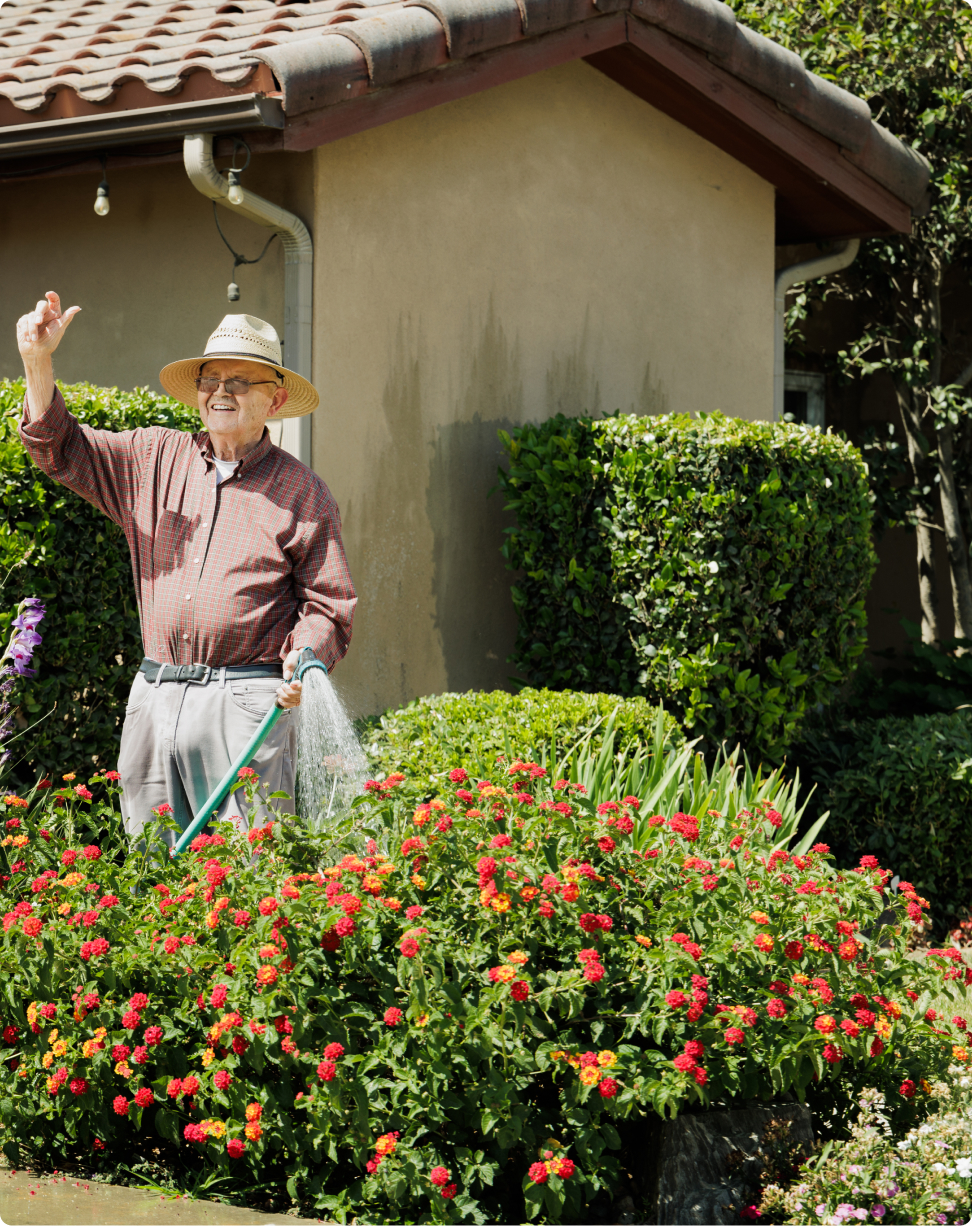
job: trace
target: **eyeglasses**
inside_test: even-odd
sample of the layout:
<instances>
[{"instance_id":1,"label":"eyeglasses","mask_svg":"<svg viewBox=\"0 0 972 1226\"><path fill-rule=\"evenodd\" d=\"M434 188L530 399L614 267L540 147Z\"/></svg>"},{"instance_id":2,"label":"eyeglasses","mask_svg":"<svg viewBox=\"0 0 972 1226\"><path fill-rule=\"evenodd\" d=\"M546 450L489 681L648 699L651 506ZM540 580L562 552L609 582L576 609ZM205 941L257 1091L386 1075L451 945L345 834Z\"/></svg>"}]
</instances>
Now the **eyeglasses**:
<instances>
[{"instance_id":1,"label":"eyeglasses","mask_svg":"<svg viewBox=\"0 0 972 1226\"><path fill-rule=\"evenodd\" d=\"M251 381L235 378L224 380L213 377L196 377L195 384L197 390L206 394L210 394L218 390L221 384L227 393L234 396L246 395L252 386L256 386L262 384L275 383L275 380Z\"/></svg>"}]
</instances>

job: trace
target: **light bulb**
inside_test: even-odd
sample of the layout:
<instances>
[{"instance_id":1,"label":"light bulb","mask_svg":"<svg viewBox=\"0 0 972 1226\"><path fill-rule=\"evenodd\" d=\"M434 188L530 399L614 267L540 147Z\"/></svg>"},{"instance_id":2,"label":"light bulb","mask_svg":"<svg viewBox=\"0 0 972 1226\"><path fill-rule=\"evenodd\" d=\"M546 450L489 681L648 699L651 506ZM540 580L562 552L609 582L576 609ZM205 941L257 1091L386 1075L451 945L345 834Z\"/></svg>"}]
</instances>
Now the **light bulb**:
<instances>
[{"instance_id":1,"label":"light bulb","mask_svg":"<svg viewBox=\"0 0 972 1226\"><path fill-rule=\"evenodd\" d=\"M96 198L94 205L94 210L98 216L105 216L110 212L109 191L109 186L106 180L103 180L97 189Z\"/></svg>"},{"instance_id":2,"label":"light bulb","mask_svg":"<svg viewBox=\"0 0 972 1226\"><path fill-rule=\"evenodd\" d=\"M229 185L228 198L229 203L237 206L242 204L244 199L244 195L242 187L240 186L239 175L237 171L231 169L228 173L228 181Z\"/></svg>"},{"instance_id":3,"label":"light bulb","mask_svg":"<svg viewBox=\"0 0 972 1226\"><path fill-rule=\"evenodd\" d=\"M228 287L227 294L228 301L235 302L240 299L240 291L239 287L235 282L231 282Z\"/></svg>"}]
</instances>

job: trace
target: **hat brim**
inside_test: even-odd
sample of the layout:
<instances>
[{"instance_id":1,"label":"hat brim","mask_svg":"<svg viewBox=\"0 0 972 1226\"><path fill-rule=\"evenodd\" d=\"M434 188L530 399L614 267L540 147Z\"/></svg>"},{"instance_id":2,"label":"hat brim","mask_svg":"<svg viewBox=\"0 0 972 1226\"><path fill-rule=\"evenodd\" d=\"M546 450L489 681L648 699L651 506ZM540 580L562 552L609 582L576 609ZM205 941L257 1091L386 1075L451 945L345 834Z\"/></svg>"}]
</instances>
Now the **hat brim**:
<instances>
[{"instance_id":1,"label":"hat brim","mask_svg":"<svg viewBox=\"0 0 972 1226\"><path fill-rule=\"evenodd\" d=\"M299 417L313 412L319 405L319 394L308 380L282 366L277 366L251 354L213 354L177 361L166 365L159 374L159 380L166 393L192 408L198 408L198 394L195 384L200 368L205 362L236 357L266 366L278 372L282 378L282 385L288 392L288 399L279 411L273 415L273 420Z\"/></svg>"}]
</instances>

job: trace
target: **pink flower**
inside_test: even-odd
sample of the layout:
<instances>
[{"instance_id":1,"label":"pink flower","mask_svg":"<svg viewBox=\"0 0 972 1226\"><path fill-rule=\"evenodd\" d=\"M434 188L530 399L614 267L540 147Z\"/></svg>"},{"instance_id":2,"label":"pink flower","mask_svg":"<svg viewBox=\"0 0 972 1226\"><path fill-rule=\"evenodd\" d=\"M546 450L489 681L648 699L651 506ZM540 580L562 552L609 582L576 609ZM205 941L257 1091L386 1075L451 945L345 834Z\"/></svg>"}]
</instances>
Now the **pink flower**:
<instances>
[{"instance_id":1,"label":"pink flower","mask_svg":"<svg viewBox=\"0 0 972 1226\"><path fill-rule=\"evenodd\" d=\"M93 795L88 788L81 784L77 784L74 789L75 794L81 799L85 801L89 801L93 799Z\"/></svg>"},{"instance_id":2,"label":"pink flower","mask_svg":"<svg viewBox=\"0 0 972 1226\"><path fill-rule=\"evenodd\" d=\"M113 1100L112 1106L115 1113L121 1116L128 1116L129 1102L123 1095L118 1095Z\"/></svg>"},{"instance_id":3,"label":"pink flower","mask_svg":"<svg viewBox=\"0 0 972 1226\"><path fill-rule=\"evenodd\" d=\"M392 1007L385 1011L383 1020L386 1025L392 1027L397 1026L402 1019L403 1015L402 1010Z\"/></svg>"},{"instance_id":4,"label":"pink flower","mask_svg":"<svg viewBox=\"0 0 972 1226\"><path fill-rule=\"evenodd\" d=\"M143 1108L150 1106L154 1101L154 1095L151 1089L147 1087L142 1087L135 1093L134 1102L138 1107Z\"/></svg>"},{"instance_id":5,"label":"pink flower","mask_svg":"<svg viewBox=\"0 0 972 1226\"><path fill-rule=\"evenodd\" d=\"M740 1044L744 1042L744 1033L740 1028L730 1027L725 1032L725 1041L731 1045Z\"/></svg>"},{"instance_id":6,"label":"pink flower","mask_svg":"<svg viewBox=\"0 0 972 1226\"><path fill-rule=\"evenodd\" d=\"M245 1142L239 1138L232 1138L227 1141L226 1149L229 1156L235 1159L241 1157L245 1149Z\"/></svg>"},{"instance_id":7,"label":"pink flower","mask_svg":"<svg viewBox=\"0 0 972 1226\"><path fill-rule=\"evenodd\" d=\"M335 1060L339 1059L344 1055L345 1049L341 1043L337 1042L330 1042L324 1049L323 1056L328 1060Z\"/></svg>"},{"instance_id":8,"label":"pink flower","mask_svg":"<svg viewBox=\"0 0 972 1226\"><path fill-rule=\"evenodd\" d=\"M413 958L419 953L419 946L415 939L407 938L402 940L399 947L402 955L407 958Z\"/></svg>"},{"instance_id":9,"label":"pink flower","mask_svg":"<svg viewBox=\"0 0 972 1226\"><path fill-rule=\"evenodd\" d=\"M151 1046L158 1045L161 1041L163 1033L161 1027L157 1026L151 1026L146 1028L144 1036L146 1045Z\"/></svg>"},{"instance_id":10,"label":"pink flower","mask_svg":"<svg viewBox=\"0 0 972 1226\"><path fill-rule=\"evenodd\" d=\"M442 1166L434 1166L430 1173L430 1180L434 1186L441 1187L448 1183L450 1177L450 1173L448 1169Z\"/></svg>"},{"instance_id":11,"label":"pink flower","mask_svg":"<svg viewBox=\"0 0 972 1226\"><path fill-rule=\"evenodd\" d=\"M450 771L449 778L452 783L458 784L467 781L469 776L466 770L460 766Z\"/></svg>"},{"instance_id":12,"label":"pink flower","mask_svg":"<svg viewBox=\"0 0 972 1226\"><path fill-rule=\"evenodd\" d=\"M228 1089L232 1081L231 1075L225 1070L219 1070L214 1076L214 1083L217 1089L224 1091Z\"/></svg>"},{"instance_id":13,"label":"pink flower","mask_svg":"<svg viewBox=\"0 0 972 1226\"><path fill-rule=\"evenodd\" d=\"M672 990L667 993L665 997L666 1004L673 1008L680 1008L684 1006L688 999L684 992L677 990Z\"/></svg>"}]
</instances>

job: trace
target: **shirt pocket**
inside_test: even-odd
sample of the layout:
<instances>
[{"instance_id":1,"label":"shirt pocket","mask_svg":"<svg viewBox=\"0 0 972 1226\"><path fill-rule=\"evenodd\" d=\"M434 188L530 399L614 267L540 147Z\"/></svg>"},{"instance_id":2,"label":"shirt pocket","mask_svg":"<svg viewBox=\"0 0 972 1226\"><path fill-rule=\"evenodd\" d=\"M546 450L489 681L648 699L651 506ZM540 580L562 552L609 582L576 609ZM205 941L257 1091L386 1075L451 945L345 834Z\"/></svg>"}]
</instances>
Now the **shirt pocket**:
<instances>
[{"instance_id":1,"label":"shirt pocket","mask_svg":"<svg viewBox=\"0 0 972 1226\"><path fill-rule=\"evenodd\" d=\"M277 688L282 684L282 678L265 678L231 683L230 688L232 701L235 706L250 714L262 716L268 712L275 702Z\"/></svg>"}]
</instances>

